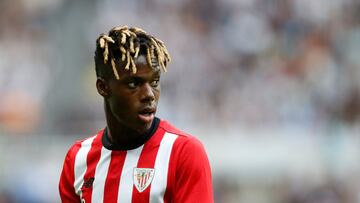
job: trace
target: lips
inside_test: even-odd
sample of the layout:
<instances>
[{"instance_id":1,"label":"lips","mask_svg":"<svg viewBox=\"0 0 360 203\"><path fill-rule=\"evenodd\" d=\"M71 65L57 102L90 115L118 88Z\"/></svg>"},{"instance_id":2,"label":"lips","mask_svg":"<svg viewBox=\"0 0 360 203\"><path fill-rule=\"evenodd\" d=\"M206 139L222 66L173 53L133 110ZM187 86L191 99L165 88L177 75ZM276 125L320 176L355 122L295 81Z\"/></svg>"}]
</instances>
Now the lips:
<instances>
[{"instance_id":1,"label":"lips","mask_svg":"<svg viewBox=\"0 0 360 203\"><path fill-rule=\"evenodd\" d=\"M154 118L156 110L156 108L152 107L146 107L142 109L141 109L138 114L138 118L144 122L147 123L151 122Z\"/></svg>"}]
</instances>

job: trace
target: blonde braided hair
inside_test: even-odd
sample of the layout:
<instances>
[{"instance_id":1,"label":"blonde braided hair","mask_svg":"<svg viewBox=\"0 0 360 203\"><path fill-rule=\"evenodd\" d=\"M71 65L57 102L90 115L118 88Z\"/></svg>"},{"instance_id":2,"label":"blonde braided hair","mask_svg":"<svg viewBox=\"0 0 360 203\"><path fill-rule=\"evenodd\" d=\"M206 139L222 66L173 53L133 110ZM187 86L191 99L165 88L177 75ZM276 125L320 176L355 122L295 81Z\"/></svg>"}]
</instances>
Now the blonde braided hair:
<instances>
[{"instance_id":1,"label":"blonde braided hair","mask_svg":"<svg viewBox=\"0 0 360 203\"><path fill-rule=\"evenodd\" d=\"M119 74L117 70L117 65L120 61L127 64L124 67L125 70L131 70L134 75L137 71L135 61L141 51L141 46L145 46L143 52L146 52L146 60L150 67L154 68L158 66L165 72L167 71L166 66L171 60L170 56L166 48L166 47L162 41L148 34L143 30L139 28L135 27L128 28L128 26L124 26L120 27L115 27L109 31L109 35L102 34L98 37L97 42L97 49L95 52L95 62L98 56L102 51L103 64L108 64L109 60L111 64L113 73L118 80L119 78Z\"/></svg>"}]
</instances>

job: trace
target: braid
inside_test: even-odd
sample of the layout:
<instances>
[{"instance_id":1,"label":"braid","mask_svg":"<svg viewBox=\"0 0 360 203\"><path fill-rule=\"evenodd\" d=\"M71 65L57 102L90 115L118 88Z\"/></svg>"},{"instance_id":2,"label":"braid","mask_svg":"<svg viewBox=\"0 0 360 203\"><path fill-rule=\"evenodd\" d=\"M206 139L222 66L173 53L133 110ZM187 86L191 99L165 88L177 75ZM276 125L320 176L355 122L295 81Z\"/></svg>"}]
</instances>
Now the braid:
<instances>
[{"instance_id":1,"label":"braid","mask_svg":"<svg viewBox=\"0 0 360 203\"><path fill-rule=\"evenodd\" d=\"M96 72L98 75L105 70L100 70L100 66L108 64L109 60L112 67L112 71L116 78L119 79L119 74L117 70L117 64L121 63L125 64L124 69L127 70L131 70L134 75L137 71L135 63L136 57L137 59L140 53L146 56L146 60L150 67L155 68L159 66L165 73L167 71L166 66L171 60L170 56L163 42L156 38L148 34L142 29L135 27L128 28L127 26L115 27L109 31L109 35L102 34L98 37L95 54Z\"/></svg>"}]
</instances>

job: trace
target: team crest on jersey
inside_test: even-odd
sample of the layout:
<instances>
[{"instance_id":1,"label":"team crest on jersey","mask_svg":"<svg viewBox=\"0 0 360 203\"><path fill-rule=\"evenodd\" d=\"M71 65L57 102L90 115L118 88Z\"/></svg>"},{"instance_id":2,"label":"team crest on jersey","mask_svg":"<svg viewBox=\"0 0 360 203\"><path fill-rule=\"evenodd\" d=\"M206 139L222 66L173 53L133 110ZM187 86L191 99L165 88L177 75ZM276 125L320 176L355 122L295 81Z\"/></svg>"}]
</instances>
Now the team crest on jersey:
<instances>
[{"instance_id":1,"label":"team crest on jersey","mask_svg":"<svg viewBox=\"0 0 360 203\"><path fill-rule=\"evenodd\" d=\"M135 186L139 192L141 192L145 190L151 183L153 179L155 171L155 169L153 168L134 168L133 175L133 181Z\"/></svg>"}]
</instances>

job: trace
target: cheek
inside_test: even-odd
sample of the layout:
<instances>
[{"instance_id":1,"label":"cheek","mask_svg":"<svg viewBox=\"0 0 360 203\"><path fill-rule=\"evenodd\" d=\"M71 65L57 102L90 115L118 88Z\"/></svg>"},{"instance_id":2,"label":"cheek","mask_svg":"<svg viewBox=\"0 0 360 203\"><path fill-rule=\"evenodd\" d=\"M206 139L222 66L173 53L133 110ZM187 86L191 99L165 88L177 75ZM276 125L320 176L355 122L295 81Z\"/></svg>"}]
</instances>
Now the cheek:
<instances>
[{"instance_id":1,"label":"cheek","mask_svg":"<svg viewBox=\"0 0 360 203\"><path fill-rule=\"evenodd\" d=\"M160 97L160 92L161 94L160 87L159 89L154 91L155 100L158 101Z\"/></svg>"},{"instance_id":2,"label":"cheek","mask_svg":"<svg viewBox=\"0 0 360 203\"><path fill-rule=\"evenodd\" d=\"M125 102L127 101L121 98L112 98L108 100L110 101L109 102L112 113L118 115L125 114L128 109L129 111L129 105Z\"/></svg>"}]
</instances>

